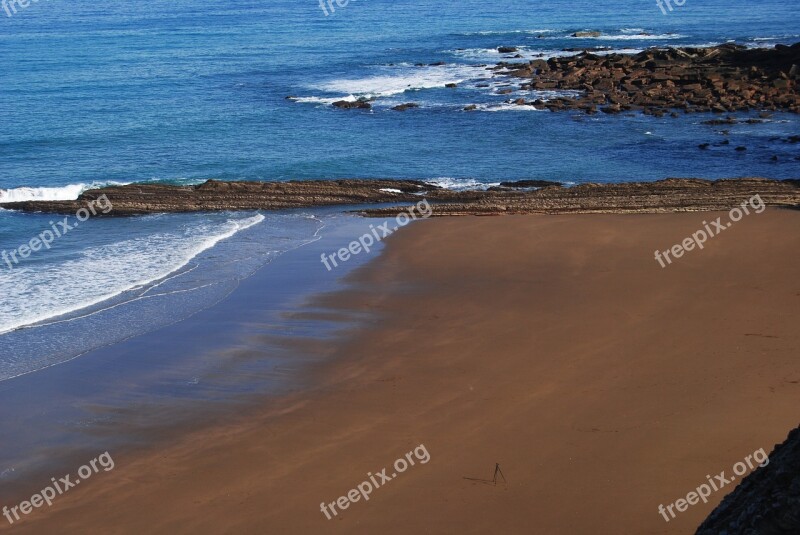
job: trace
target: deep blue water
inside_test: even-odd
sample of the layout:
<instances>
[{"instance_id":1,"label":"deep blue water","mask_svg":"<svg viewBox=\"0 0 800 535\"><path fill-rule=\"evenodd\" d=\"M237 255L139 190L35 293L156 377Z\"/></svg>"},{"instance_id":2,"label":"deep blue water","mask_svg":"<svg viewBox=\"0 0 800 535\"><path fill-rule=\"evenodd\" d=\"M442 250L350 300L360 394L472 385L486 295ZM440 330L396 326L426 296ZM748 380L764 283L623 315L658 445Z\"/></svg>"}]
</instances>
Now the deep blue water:
<instances>
[{"instance_id":1,"label":"deep blue water","mask_svg":"<svg viewBox=\"0 0 800 535\"><path fill-rule=\"evenodd\" d=\"M504 104L517 96L496 93L510 81L493 77L485 67L501 60L497 46L517 46L525 58L560 54L567 47L604 46L635 51L650 46L708 45L732 40L753 47L800 41L800 13L795 0L690 0L665 16L653 1L514 1L354 0L326 17L318 2L293 0L206 2L177 0L145 2L50 0L33 4L10 17L0 10L0 190L0 197L70 197L91 184L143 181L194 183L207 179L254 180L361 177L423 178L454 186L526 178L554 179L571 183L662 179L671 176L719 177L760 176L783 178L799 176L798 147L774 141L774 137L798 133L797 116L777 113L769 123L730 127L731 145L700 152L697 144L722 140L717 128L700 124L702 115L659 119L633 114L614 117L545 112ZM5 307L0 314L0 331L88 304L87 296L139 296L166 272L200 265L197 254L233 228L246 226L257 214L219 214L87 221L83 226L17 265L0 264L0 289ZM230 259L254 257L248 242L256 232L263 247L257 253L262 260L315 238L318 229L310 212L283 218L276 216L228 239ZM14 250L50 226L50 217L0 212L0 250ZM25 369L30 348L15 339L48 338L43 331L0 335L0 381ZM339 110L329 106L334 99L376 96L373 111ZM586 29L603 31L601 39L575 39L569 34ZM203 286L218 268L211 262L202 278L178 281ZM400 102L418 102L422 107L402 113L389 109ZM479 112L463 112L466 104L479 104ZM173 311L165 306L162 320L172 319ZM734 152L736 145L747 145L747 153ZM458 89L444 88L446 82L458 82Z\"/></svg>"}]
</instances>

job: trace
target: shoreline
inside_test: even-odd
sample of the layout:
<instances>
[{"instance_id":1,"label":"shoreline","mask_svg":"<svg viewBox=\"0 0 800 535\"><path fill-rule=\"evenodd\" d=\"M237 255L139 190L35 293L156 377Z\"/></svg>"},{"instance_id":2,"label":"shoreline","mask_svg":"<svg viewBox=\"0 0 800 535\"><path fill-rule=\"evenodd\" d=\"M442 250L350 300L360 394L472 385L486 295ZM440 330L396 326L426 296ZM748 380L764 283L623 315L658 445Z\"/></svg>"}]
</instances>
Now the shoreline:
<instances>
[{"instance_id":1,"label":"shoreline","mask_svg":"<svg viewBox=\"0 0 800 535\"><path fill-rule=\"evenodd\" d=\"M318 261L321 251L328 251L367 227L365 219L335 213L321 216L326 224L322 237L279 255L239 281L227 296L182 319L86 351L61 363L0 382L0 401L5 408L0 423L15 439L4 446L0 460L0 499L34 491L39 481L46 481L55 474L70 469L96 454L95 447L108 448L115 457L170 441L190 429L225 422L234 406L252 406L254 397L261 401L303 387L305 378L301 370L326 353L318 351L340 330L352 328L363 318L321 314L302 305L308 297L339 288L339 279L371 258L364 255L329 273ZM108 329L115 325L107 319ZM83 330L92 333L91 325Z\"/></svg>"},{"instance_id":2,"label":"shoreline","mask_svg":"<svg viewBox=\"0 0 800 535\"><path fill-rule=\"evenodd\" d=\"M110 528L170 533L278 529L287 532L351 531L401 533L428 529L480 533L500 527L513 533L533 523L545 531L596 532L599 526L625 531L683 533L695 528L724 493L665 524L655 509L696 487L706 473L721 470L758 448L772 449L796 423L796 372L788 349L798 342L791 320L797 309L796 262L798 238L786 229L798 224L797 212L770 210L736 226L737 237L722 238L664 271L653 261L651 250L690 234L701 219L695 214L513 216L506 218L444 218L414 225L390 238L381 256L349 276L347 291L317 296L313 310L371 318L363 329L333 344L334 357L319 364L308 378L316 387L291 394L270 407L254 407L241 422L191 434L162 450L117 461L117 470L14 527L22 533L58 526L62 531ZM332 500L421 443L432 458L329 522L318 510L319 502ZM488 486L464 478L490 478L495 461L500 463L508 485ZM470 234L469 247L457 237Z\"/></svg>"}]
</instances>

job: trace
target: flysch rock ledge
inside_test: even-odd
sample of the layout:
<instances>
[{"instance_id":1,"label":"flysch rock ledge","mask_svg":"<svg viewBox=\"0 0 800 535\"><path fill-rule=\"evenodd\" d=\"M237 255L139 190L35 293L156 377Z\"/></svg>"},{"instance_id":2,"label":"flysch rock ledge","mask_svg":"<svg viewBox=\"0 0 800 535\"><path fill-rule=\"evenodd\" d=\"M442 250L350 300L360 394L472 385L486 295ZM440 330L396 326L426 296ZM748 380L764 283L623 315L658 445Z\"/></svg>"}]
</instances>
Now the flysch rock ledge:
<instances>
[{"instance_id":1,"label":"flysch rock ledge","mask_svg":"<svg viewBox=\"0 0 800 535\"><path fill-rule=\"evenodd\" d=\"M418 180L323 180L276 182L226 182L213 180L194 186L136 184L88 190L75 201L36 201L0 204L3 208L28 212L74 214L89 202L105 195L113 207L107 216L218 211L273 210L337 206L388 204L393 206L360 210L361 215L376 216L390 215L424 198L434 205L433 215L493 215L539 213L557 214L572 213L650 213L727 210L739 205L758 194L766 205L794 208L800 207L800 179L778 180L762 178L739 178L714 181L688 178L671 178L662 181L600 184L588 183L572 187L550 185L536 189L530 187L531 181L505 182L504 186L482 190L454 191Z\"/></svg>"}]
</instances>

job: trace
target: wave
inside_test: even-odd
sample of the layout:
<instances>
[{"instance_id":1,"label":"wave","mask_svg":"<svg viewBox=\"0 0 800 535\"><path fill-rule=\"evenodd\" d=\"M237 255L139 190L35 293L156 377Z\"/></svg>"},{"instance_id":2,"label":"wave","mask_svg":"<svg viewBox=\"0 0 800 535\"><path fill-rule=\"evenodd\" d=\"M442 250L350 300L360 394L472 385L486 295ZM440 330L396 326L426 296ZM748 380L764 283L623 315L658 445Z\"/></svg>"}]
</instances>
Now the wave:
<instances>
[{"instance_id":1,"label":"wave","mask_svg":"<svg viewBox=\"0 0 800 535\"><path fill-rule=\"evenodd\" d=\"M473 179L463 179L448 177L438 177L438 178L427 180L425 182L450 190L459 191L481 189L486 189L493 186L499 186L500 182L486 183Z\"/></svg>"},{"instance_id":2,"label":"wave","mask_svg":"<svg viewBox=\"0 0 800 535\"><path fill-rule=\"evenodd\" d=\"M464 32L458 33L455 35L466 36L471 36L480 35L484 36L497 35L515 35L524 34L535 35L549 33L554 33L560 30L546 29L520 29L516 30L493 30L469 32Z\"/></svg>"},{"instance_id":3,"label":"wave","mask_svg":"<svg viewBox=\"0 0 800 535\"><path fill-rule=\"evenodd\" d=\"M505 54L500 54L497 49L481 48L472 48L470 49L463 49L449 50L444 52L467 59L490 61L500 61ZM535 50L524 47L518 47L517 53L524 57L522 59L543 59L545 60L556 57L569 57L577 55L582 51L570 50L542 49ZM620 54L635 54L640 52L644 49L638 48L610 48L607 50L590 50L593 54L597 55Z\"/></svg>"},{"instance_id":4,"label":"wave","mask_svg":"<svg viewBox=\"0 0 800 535\"><path fill-rule=\"evenodd\" d=\"M85 183L75 184L57 187L22 187L0 190L0 203L11 203L31 201L65 201L76 200L84 192L88 190L115 185L125 185L129 182L94 182L89 184Z\"/></svg>"},{"instance_id":5,"label":"wave","mask_svg":"<svg viewBox=\"0 0 800 535\"><path fill-rule=\"evenodd\" d=\"M800 34L785 34L780 36L760 37L751 38L750 41L777 41L789 39L795 39L800 36Z\"/></svg>"},{"instance_id":6,"label":"wave","mask_svg":"<svg viewBox=\"0 0 800 535\"><path fill-rule=\"evenodd\" d=\"M531 104L524 104L503 103L499 104L487 104L477 105L476 111L499 112L523 112L544 111L548 110L545 108L537 108Z\"/></svg>"},{"instance_id":7,"label":"wave","mask_svg":"<svg viewBox=\"0 0 800 535\"><path fill-rule=\"evenodd\" d=\"M11 269L0 269L0 287L4 288L4 306L0 311L0 334L5 333L91 307L133 291L140 290L184 268L193 258L239 232L262 222L266 217L259 214L251 217L187 226L179 231L154 234L104 245L91 246L71 256L68 260L37 266L20 265ZM79 275L91 273L90 279Z\"/></svg>"},{"instance_id":8,"label":"wave","mask_svg":"<svg viewBox=\"0 0 800 535\"><path fill-rule=\"evenodd\" d=\"M348 96L332 97L317 97L313 96L307 97L289 97L289 100L300 103L305 103L320 104L331 105L335 102L342 100L352 102L356 101L358 99L353 95L346 95Z\"/></svg>"},{"instance_id":9,"label":"wave","mask_svg":"<svg viewBox=\"0 0 800 535\"><path fill-rule=\"evenodd\" d=\"M637 40L641 41L650 40L670 40L686 38L688 37L685 35L674 33L659 34L637 33L622 33L624 34L610 35L602 34L597 37L578 37L568 36L572 39L581 39L604 40L610 41L621 40Z\"/></svg>"},{"instance_id":10,"label":"wave","mask_svg":"<svg viewBox=\"0 0 800 535\"><path fill-rule=\"evenodd\" d=\"M452 83L458 84L466 81L491 76L485 71L474 66L456 65L446 65L442 66L404 67L381 68L382 73L361 78L336 79L313 86L326 92L344 94L351 98L358 97L376 98L396 95L411 91L439 88ZM322 97L300 97L300 99L321 101Z\"/></svg>"}]
</instances>

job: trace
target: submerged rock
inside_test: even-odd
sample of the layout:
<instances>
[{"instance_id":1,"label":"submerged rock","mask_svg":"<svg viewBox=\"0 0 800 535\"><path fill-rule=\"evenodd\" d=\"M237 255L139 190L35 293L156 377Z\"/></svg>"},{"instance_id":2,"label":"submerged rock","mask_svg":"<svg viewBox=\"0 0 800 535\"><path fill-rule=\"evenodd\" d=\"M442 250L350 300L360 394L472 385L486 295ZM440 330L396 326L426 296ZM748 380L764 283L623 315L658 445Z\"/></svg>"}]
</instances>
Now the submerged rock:
<instances>
[{"instance_id":1,"label":"submerged rock","mask_svg":"<svg viewBox=\"0 0 800 535\"><path fill-rule=\"evenodd\" d=\"M599 37L603 34L602 33L598 31L580 31L572 34L572 37L583 38L594 38Z\"/></svg>"},{"instance_id":2,"label":"submerged rock","mask_svg":"<svg viewBox=\"0 0 800 535\"><path fill-rule=\"evenodd\" d=\"M403 104L392 107L392 110L399 111L406 111L407 109L418 108L419 108L419 104L415 103L406 103L404 104Z\"/></svg>"},{"instance_id":3,"label":"submerged rock","mask_svg":"<svg viewBox=\"0 0 800 535\"><path fill-rule=\"evenodd\" d=\"M359 100L355 101L350 101L340 100L342 101L337 101L332 104L335 107L343 109L371 109L372 105L368 102Z\"/></svg>"}]
</instances>

